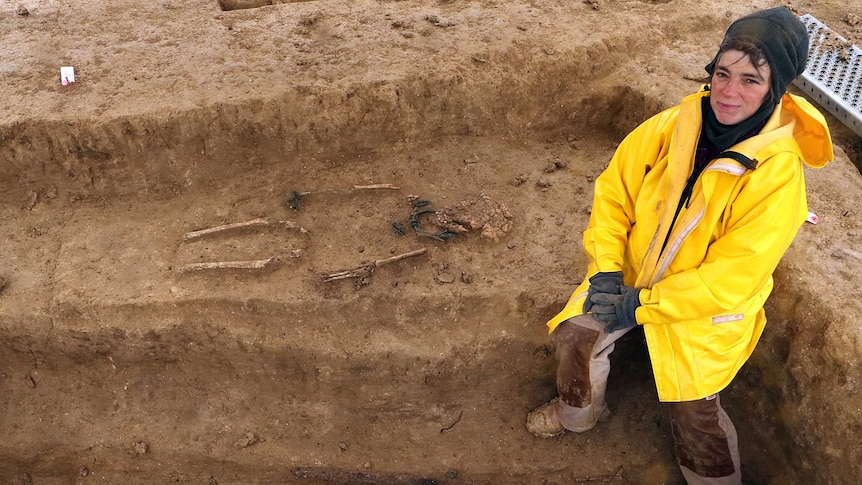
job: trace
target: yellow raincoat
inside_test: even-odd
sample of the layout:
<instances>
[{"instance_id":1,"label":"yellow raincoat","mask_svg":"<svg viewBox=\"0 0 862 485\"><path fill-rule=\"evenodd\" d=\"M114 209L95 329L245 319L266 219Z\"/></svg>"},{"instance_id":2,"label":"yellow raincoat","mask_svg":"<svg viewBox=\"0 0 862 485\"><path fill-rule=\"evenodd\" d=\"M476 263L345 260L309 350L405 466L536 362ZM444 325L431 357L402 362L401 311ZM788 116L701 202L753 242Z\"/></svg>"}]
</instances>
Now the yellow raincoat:
<instances>
[{"instance_id":1,"label":"yellow raincoat","mask_svg":"<svg viewBox=\"0 0 862 485\"><path fill-rule=\"evenodd\" d=\"M701 128L701 98L710 94L705 90L685 98L680 105L653 116L629 134L619 146L607 169L596 181L592 215L583 241L590 260L587 276L558 315L548 322L551 333L562 321L581 314L591 276L599 272L624 271L625 284L642 289L636 319L644 329L660 401L689 401L705 398L725 388L752 353L767 321L762 307L773 286L772 274L808 214L803 166L821 167L833 159L831 138L823 115L804 99L786 93L760 133L729 148L757 162L753 171L731 157L712 160L696 182L688 206L681 209L676 221L671 223L694 163L694 156Z\"/></svg>"}]
</instances>

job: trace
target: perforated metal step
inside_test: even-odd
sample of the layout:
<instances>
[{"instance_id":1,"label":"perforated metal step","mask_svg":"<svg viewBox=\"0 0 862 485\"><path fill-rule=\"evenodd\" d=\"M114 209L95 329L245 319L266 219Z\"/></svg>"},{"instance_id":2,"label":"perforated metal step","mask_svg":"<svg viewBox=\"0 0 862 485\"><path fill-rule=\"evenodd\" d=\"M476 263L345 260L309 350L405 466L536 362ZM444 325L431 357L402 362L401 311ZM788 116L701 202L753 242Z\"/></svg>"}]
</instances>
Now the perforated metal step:
<instances>
[{"instance_id":1,"label":"perforated metal step","mask_svg":"<svg viewBox=\"0 0 862 485\"><path fill-rule=\"evenodd\" d=\"M810 43L808 63L806 71L793 83L812 97L814 101L839 119L857 134L862 137L862 51L812 16L807 14L800 17L808 28Z\"/></svg>"}]
</instances>

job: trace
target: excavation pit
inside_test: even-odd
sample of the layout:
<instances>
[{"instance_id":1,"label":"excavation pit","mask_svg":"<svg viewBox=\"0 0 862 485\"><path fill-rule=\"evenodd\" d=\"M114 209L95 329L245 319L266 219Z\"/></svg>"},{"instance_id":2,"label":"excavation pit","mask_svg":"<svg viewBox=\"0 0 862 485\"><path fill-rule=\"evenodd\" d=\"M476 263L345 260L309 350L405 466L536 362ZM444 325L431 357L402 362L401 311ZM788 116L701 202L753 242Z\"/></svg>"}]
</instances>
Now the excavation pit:
<instances>
[{"instance_id":1,"label":"excavation pit","mask_svg":"<svg viewBox=\"0 0 862 485\"><path fill-rule=\"evenodd\" d=\"M0 296L0 391L6 434L0 449L0 476L12 483L400 483L682 483L674 460L667 409L657 401L641 333L632 332L615 351L608 399L613 414L590 433L539 441L524 430L526 412L553 396L553 350L543 323L563 305L586 268L580 241L591 207L592 185L625 132L700 86L691 80L714 52L710 41L689 50L678 44L680 17L651 28L651 9L686 10L678 2L564 7L548 1L528 5L386 2L351 5L303 2L197 18L201 6L139 6L162 30L145 39L112 44L111 32L95 33L82 46L107 58L77 63L75 91L57 91L54 104L31 107L14 97L0 128L0 219L5 230ZM821 223L805 226L776 273L776 288L767 305L770 322L755 356L721 398L739 431L746 478L752 483L852 483L859 474L859 303L847 296L859 287L857 202L862 183L843 151L835 163L809 174L809 203ZM197 49L169 43L186 21L219 47L195 54L223 58L204 73L178 65ZM103 66L126 68L160 53L163 70L141 70L137 90L119 90L111 104L101 100L107 88L119 89ZM465 231L443 239L424 217L421 233L410 224L417 210L458 212ZM35 41L58 35L33 7L28 17ZM719 39L727 21L723 14L698 19L699 30ZM270 261L267 265L183 270L193 263ZM219 78L219 89L194 89L195 81ZM589 37L577 34L600 18L605 27ZM9 86L21 86L30 71L21 66L13 78ZM81 19L98 3L82 2L72 10ZM324 276L359 269L359 276L327 281ZM223 227L194 239L189 233ZM644 38L659 51L643 49Z\"/></svg>"}]
</instances>

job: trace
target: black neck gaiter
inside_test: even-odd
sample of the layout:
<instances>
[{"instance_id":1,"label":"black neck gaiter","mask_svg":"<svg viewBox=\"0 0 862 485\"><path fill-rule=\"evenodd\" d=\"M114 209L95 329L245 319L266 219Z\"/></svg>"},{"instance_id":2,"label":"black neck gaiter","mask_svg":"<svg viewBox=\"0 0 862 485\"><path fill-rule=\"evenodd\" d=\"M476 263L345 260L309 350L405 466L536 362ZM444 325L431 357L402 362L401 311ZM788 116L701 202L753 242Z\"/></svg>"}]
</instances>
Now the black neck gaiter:
<instances>
[{"instance_id":1,"label":"black neck gaiter","mask_svg":"<svg viewBox=\"0 0 862 485\"><path fill-rule=\"evenodd\" d=\"M710 105L710 97L704 96L701 102L703 125L703 133L719 152L724 151L743 139L746 135L751 136L750 132L759 125L763 125L773 112L776 106L771 103L765 101L758 110L749 118L733 125L725 125L720 123L717 119Z\"/></svg>"}]
</instances>

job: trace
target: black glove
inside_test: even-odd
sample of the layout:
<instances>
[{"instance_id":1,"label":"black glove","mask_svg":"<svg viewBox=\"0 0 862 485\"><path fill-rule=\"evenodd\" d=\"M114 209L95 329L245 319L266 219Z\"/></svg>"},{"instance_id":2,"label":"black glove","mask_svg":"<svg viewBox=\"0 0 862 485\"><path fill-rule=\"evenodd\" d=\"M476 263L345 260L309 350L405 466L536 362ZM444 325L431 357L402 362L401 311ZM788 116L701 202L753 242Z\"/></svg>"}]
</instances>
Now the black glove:
<instances>
[{"instance_id":1,"label":"black glove","mask_svg":"<svg viewBox=\"0 0 862 485\"><path fill-rule=\"evenodd\" d=\"M640 289L622 286L620 294L614 294L598 293L592 297L593 303L593 316L596 320L608 324L605 328L605 333L612 333L619 330L634 327L637 323L635 312L637 308L641 305L639 297Z\"/></svg>"},{"instance_id":2,"label":"black glove","mask_svg":"<svg viewBox=\"0 0 862 485\"><path fill-rule=\"evenodd\" d=\"M589 279L590 284L587 296L583 306L583 313L588 313L593 306L592 296L598 293L616 294L620 294L620 287L623 286L623 271L615 272L600 272L596 274Z\"/></svg>"}]
</instances>

